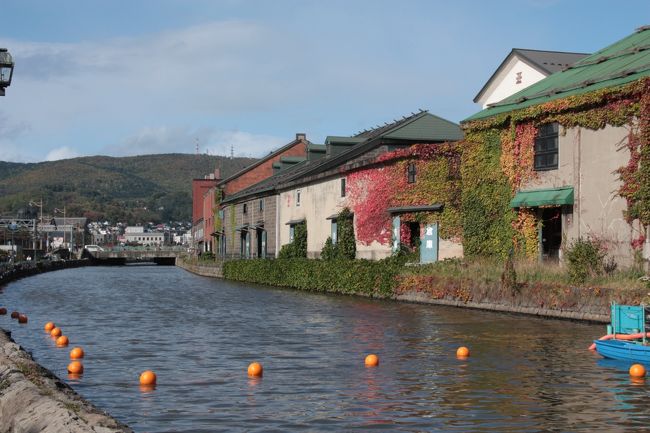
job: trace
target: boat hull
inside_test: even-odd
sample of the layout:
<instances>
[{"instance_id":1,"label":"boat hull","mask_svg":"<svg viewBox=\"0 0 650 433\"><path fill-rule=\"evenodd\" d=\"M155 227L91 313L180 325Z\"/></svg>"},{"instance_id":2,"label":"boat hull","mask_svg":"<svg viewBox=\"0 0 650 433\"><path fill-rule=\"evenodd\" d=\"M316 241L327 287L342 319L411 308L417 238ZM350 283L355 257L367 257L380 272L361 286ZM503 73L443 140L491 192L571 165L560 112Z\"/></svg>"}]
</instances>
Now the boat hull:
<instances>
[{"instance_id":1,"label":"boat hull","mask_svg":"<svg viewBox=\"0 0 650 433\"><path fill-rule=\"evenodd\" d=\"M639 362L650 365L650 346L646 346L633 342L618 340L595 340L596 350L600 355L606 358Z\"/></svg>"}]
</instances>

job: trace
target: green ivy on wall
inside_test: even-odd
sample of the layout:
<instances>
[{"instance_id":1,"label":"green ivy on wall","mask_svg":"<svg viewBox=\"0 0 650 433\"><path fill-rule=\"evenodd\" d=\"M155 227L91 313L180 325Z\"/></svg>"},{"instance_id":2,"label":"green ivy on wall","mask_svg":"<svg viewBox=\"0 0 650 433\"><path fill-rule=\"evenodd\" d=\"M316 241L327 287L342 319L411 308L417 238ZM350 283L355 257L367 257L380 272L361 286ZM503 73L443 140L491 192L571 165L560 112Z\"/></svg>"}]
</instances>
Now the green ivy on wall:
<instances>
[{"instance_id":1,"label":"green ivy on wall","mask_svg":"<svg viewBox=\"0 0 650 433\"><path fill-rule=\"evenodd\" d=\"M480 136L469 134L468 140L463 147L462 172L463 181L461 197L462 203L462 221L464 252L467 257L490 255L495 255L505 258L512 247L514 231L512 227L515 215L509 205L512 194L512 188L501 168L500 158L501 154L500 137L500 130L493 129Z\"/></svg>"}]
</instances>

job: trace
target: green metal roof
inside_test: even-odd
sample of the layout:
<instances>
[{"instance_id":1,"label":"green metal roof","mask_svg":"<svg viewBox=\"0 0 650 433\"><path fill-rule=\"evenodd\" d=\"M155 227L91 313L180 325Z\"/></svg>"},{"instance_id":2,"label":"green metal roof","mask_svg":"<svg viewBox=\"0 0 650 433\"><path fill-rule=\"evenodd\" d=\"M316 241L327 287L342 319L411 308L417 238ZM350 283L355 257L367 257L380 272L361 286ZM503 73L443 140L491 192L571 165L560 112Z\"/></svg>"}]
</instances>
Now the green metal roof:
<instances>
[{"instance_id":1,"label":"green metal roof","mask_svg":"<svg viewBox=\"0 0 650 433\"><path fill-rule=\"evenodd\" d=\"M526 191L520 191L516 193L515 197L511 200L510 205L511 208L530 207L535 207L553 205L574 205L574 191L573 187L568 186L564 187L549 189L541 189Z\"/></svg>"},{"instance_id":2,"label":"green metal roof","mask_svg":"<svg viewBox=\"0 0 650 433\"><path fill-rule=\"evenodd\" d=\"M326 145L322 144L310 144L308 147L308 151L311 152L326 152Z\"/></svg>"},{"instance_id":3,"label":"green metal roof","mask_svg":"<svg viewBox=\"0 0 650 433\"><path fill-rule=\"evenodd\" d=\"M280 162L285 163L296 163L304 161L306 158L303 156L283 156L280 158Z\"/></svg>"},{"instance_id":4,"label":"green metal roof","mask_svg":"<svg viewBox=\"0 0 650 433\"><path fill-rule=\"evenodd\" d=\"M460 140L464 137L462 131L457 124L426 112L427 115L423 116L384 135L385 138L393 139L416 140L430 140L451 141Z\"/></svg>"},{"instance_id":5,"label":"green metal roof","mask_svg":"<svg viewBox=\"0 0 650 433\"><path fill-rule=\"evenodd\" d=\"M352 145L360 143L366 140L365 138L361 137L334 136L327 136L324 143L329 144Z\"/></svg>"},{"instance_id":6,"label":"green metal roof","mask_svg":"<svg viewBox=\"0 0 650 433\"><path fill-rule=\"evenodd\" d=\"M505 99L487 108L462 121L467 122L486 118L496 115L570 96L587 93L595 90L622 85L650 75L650 25L640 28L633 34L593 54L582 59L563 71L555 73L540 81Z\"/></svg>"}]
</instances>

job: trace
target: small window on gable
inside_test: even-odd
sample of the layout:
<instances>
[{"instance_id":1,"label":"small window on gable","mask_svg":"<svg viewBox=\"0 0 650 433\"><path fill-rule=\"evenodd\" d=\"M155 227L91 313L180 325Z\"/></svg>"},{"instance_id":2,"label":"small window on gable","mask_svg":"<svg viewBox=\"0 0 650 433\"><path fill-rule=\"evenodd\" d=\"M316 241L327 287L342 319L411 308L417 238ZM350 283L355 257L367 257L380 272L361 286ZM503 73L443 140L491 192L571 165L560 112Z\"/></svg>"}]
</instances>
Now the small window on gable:
<instances>
[{"instance_id":1,"label":"small window on gable","mask_svg":"<svg viewBox=\"0 0 650 433\"><path fill-rule=\"evenodd\" d=\"M296 206L299 207L301 203L301 192L302 191L298 190L296 192Z\"/></svg>"},{"instance_id":2,"label":"small window on gable","mask_svg":"<svg viewBox=\"0 0 650 433\"><path fill-rule=\"evenodd\" d=\"M259 201L259 211L262 212L264 211L264 201L265 200L261 199Z\"/></svg>"},{"instance_id":3,"label":"small window on gable","mask_svg":"<svg viewBox=\"0 0 650 433\"><path fill-rule=\"evenodd\" d=\"M534 169L538 171L558 169L558 135L559 127L558 123L551 123L549 124L541 125L538 129L537 135L535 139Z\"/></svg>"},{"instance_id":4,"label":"small window on gable","mask_svg":"<svg viewBox=\"0 0 650 433\"><path fill-rule=\"evenodd\" d=\"M340 195L341 197L345 197L346 195L346 178L342 178L341 180L340 191Z\"/></svg>"},{"instance_id":5,"label":"small window on gable","mask_svg":"<svg viewBox=\"0 0 650 433\"><path fill-rule=\"evenodd\" d=\"M247 203L244 203L242 206L242 212L243 214L247 214Z\"/></svg>"},{"instance_id":6,"label":"small window on gable","mask_svg":"<svg viewBox=\"0 0 650 433\"><path fill-rule=\"evenodd\" d=\"M416 181L416 164L412 162L408 164L407 171L407 182L410 183L415 183Z\"/></svg>"}]
</instances>

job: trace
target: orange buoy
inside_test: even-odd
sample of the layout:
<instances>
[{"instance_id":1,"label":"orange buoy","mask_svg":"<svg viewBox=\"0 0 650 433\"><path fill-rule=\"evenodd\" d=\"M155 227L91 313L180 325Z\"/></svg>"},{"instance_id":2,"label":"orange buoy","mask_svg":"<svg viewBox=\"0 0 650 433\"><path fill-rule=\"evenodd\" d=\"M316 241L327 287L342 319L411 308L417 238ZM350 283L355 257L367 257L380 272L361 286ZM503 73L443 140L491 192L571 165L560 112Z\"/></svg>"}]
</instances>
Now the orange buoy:
<instances>
[{"instance_id":1,"label":"orange buoy","mask_svg":"<svg viewBox=\"0 0 650 433\"><path fill-rule=\"evenodd\" d=\"M6 315L7 313L7 309L3 307L0 307L0 315Z\"/></svg>"},{"instance_id":2,"label":"orange buoy","mask_svg":"<svg viewBox=\"0 0 650 433\"><path fill-rule=\"evenodd\" d=\"M459 358L466 358L470 356L470 352L468 348L463 346L462 346L458 348L456 352L456 356Z\"/></svg>"},{"instance_id":3,"label":"orange buoy","mask_svg":"<svg viewBox=\"0 0 650 433\"><path fill-rule=\"evenodd\" d=\"M157 378L155 373L154 372L150 370L145 370L147 371L142 372L139 379L140 385L147 386L155 385L156 383Z\"/></svg>"},{"instance_id":4,"label":"orange buoy","mask_svg":"<svg viewBox=\"0 0 650 433\"><path fill-rule=\"evenodd\" d=\"M49 333L51 330L55 328L55 324L52 322L47 322L44 326L44 330Z\"/></svg>"},{"instance_id":5,"label":"orange buoy","mask_svg":"<svg viewBox=\"0 0 650 433\"><path fill-rule=\"evenodd\" d=\"M56 340L56 345L59 347L64 347L68 345L69 344L69 340L67 336L63 335L60 335Z\"/></svg>"},{"instance_id":6,"label":"orange buoy","mask_svg":"<svg viewBox=\"0 0 650 433\"><path fill-rule=\"evenodd\" d=\"M248 376L253 377L261 377L263 374L263 368L261 364L257 362L254 362L249 365L247 370L248 374Z\"/></svg>"},{"instance_id":7,"label":"orange buoy","mask_svg":"<svg viewBox=\"0 0 650 433\"><path fill-rule=\"evenodd\" d=\"M62 330L59 328L55 326L50 332L50 335L53 337L58 337L62 335Z\"/></svg>"},{"instance_id":8,"label":"orange buoy","mask_svg":"<svg viewBox=\"0 0 650 433\"><path fill-rule=\"evenodd\" d=\"M379 359L377 355L373 354L370 354L365 357L365 366L368 367L373 367L378 366L379 362Z\"/></svg>"},{"instance_id":9,"label":"orange buoy","mask_svg":"<svg viewBox=\"0 0 650 433\"><path fill-rule=\"evenodd\" d=\"M11 315L9 316L13 319L17 319L19 317L20 313L17 311L12 311Z\"/></svg>"},{"instance_id":10,"label":"orange buoy","mask_svg":"<svg viewBox=\"0 0 650 433\"><path fill-rule=\"evenodd\" d=\"M67 368L67 369L69 373L77 375L83 373L84 368L82 363L78 361L74 361L70 363L69 364Z\"/></svg>"},{"instance_id":11,"label":"orange buoy","mask_svg":"<svg viewBox=\"0 0 650 433\"><path fill-rule=\"evenodd\" d=\"M634 364L630 367L629 372L630 376L634 378L640 378L645 377L646 373L646 371L645 367L641 364Z\"/></svg>"},{"instance_id":12,"label":"orange buoy","mask_svg":"<svg viewBox=\"0 0 650 433\"><path fill-rule=\"evenodd\" d=\"M74 347L70 352L70 358L73 359L79 359L84 358L85 354L82 348L80 347Z\"/></svg>"},{"instance_id":13,"label":"orange buoy","mask_svg":"<svg viewBox=\"0 0 650 433\"><path fill-rule=\"evenodd\" d=\"M23 324L29 323L28 322L28 317L24 314L20 314L18 318L18 323Z\"/></svg>"}]
</instances>

